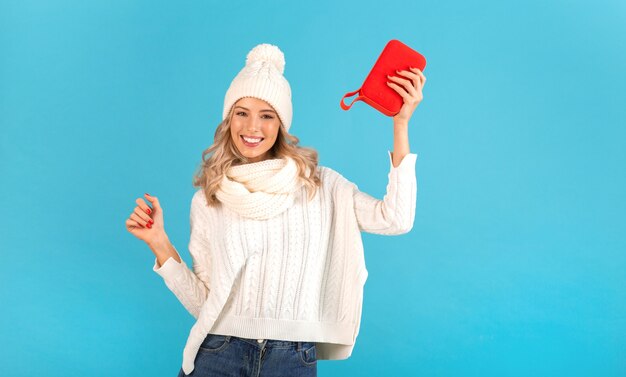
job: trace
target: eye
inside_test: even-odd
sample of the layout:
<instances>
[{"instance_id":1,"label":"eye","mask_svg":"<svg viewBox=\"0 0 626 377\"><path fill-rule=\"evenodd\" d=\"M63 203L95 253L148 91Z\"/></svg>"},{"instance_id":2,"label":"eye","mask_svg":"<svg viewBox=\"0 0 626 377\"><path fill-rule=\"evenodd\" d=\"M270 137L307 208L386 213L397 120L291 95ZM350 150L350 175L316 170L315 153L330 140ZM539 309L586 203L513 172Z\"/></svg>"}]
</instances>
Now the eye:
<instances>
[{"instance_id":1,"label":"eye","mask_svg":"<svg viewBox=\"0 0 626 377\"><path fill-rule=\"evenodd\" d=\"M267 118L265 119L273 119L274 117L270 115L267 115L266 113Z\"/></svg>"},{"instance_id":2,"label":"eye","mask_svg":"<svg viewBox=\"0 0 626 377\"><path fill-rule=\"evenodd\" d=\"M246 113L242 111L238 112L237 111L236 115L243 115L241 114L246 115Z\"/></svg>"}]
</instances>

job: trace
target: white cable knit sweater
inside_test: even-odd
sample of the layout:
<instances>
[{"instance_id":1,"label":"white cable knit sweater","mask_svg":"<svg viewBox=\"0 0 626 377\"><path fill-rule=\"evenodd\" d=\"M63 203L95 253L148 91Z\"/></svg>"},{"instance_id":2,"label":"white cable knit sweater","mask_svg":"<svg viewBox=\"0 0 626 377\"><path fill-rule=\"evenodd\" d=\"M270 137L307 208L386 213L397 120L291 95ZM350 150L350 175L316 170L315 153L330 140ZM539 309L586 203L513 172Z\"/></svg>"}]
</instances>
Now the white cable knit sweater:
<instances>
[{"instance_id":1,"label":"white cable knit sweater","mask_svg":"<svg viewBox=\"0 0 626 377\"><path fill-rule=\"evenodd\" d=\"M368 274L365 264L360 231L388 235L408 233L412 228L415 214L417 185L415 173L416 154L408 153L397 168L392 165L392 155L388 151L390 166L386 193L382 201L360 191L356 185L328 167L318 166L322 185L311 202L307 201L307 192L304 185L298 189L292 204L276 216L260 220L245 217L223 205L208 208L203 191L197 190L192 199L190 212L191 234L188 246L193 262L192 269L170 257L161 267L156 260L153 269L197 321L192 327L183 354L182 370L188 375L193 371L195 358L200 345L208 333L228 335L254 339L275 339L293 341L315 341L318 360L345 359L351 355L359 331L364 287Z\"/></svg>"}]
</instances>

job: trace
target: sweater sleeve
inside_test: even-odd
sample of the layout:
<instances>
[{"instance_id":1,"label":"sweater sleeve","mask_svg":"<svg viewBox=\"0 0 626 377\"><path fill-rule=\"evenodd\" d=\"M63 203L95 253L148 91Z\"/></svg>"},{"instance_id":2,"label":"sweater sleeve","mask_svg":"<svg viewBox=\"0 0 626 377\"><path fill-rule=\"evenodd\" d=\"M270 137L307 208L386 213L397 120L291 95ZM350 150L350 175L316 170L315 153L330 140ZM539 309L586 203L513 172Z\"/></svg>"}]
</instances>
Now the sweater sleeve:
<instances>
[{"instance_id":1,"label":"sweater sleeve","mask_svg":"<svg viewBox=\"0 0 626 377\"><path fill-rule=\"evenodd\" d=\"M415 169L417 154L411 153L405 155L397 168L393 166L392 155L389 150L390 170L388 174L388 182L384 198L380 200L360 191L355 184L354 193L354 199L355 213L360 230L365 232L386 235L394 235L407 233L412 229L415 215L417 188Z\"/></svg>"},{"instance_id":2,"label":"sweater sleeve","mask_svg":"<svg viewBox=\"0 0 626 377\"><path fill-rule=\"evenodd\" d=\"M152 270L162 277L166 285L174 294L193 317L197 319L201 309L210 291L210 281L209 277L210 267L209 243L204 230L207 225L207 219L202 207L204 202L201 196L202 192L198 191L192 200L190 212L190 240L188 246L192 261L192 271L181 258L181 264L171 257L167 259L163 265L159 266L156 259Z\"/></svg>"}]
</instances>

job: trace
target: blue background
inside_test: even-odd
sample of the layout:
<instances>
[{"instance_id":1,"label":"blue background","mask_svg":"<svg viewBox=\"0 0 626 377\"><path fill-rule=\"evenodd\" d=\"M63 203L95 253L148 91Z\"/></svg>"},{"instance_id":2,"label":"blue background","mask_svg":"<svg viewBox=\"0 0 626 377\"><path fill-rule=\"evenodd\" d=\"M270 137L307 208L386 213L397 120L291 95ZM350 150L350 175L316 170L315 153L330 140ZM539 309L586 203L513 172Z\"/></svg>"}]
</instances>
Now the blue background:
<instances>
[{"instance_id":1,"label":"blue background","mask_svg":"<svg viewBox=\"0 0 626 377\"><path fill-rule=\"evenodd\" d=\"M247 52L258 43L276 43L286 55L285 75L292 85L294 116L291 132L320 153L320 164L337 170L373 196L384 196L389 166L387 151L393 148L392 121L360 101L347 113L338 106L343 93L358 89L388 39L399 39L427 57L425 96L410 122L410 151L417 154L418 198L414 230L398 237L363 234L368 271L361 329L353 355L348 360L319 362L319 376L626 376L626 129L626 3L622 1L463 1L217 2L109 1L0 1L0 242L2 262L0 266L0 376L174 376L179 371L184 343L194 320L152 270L154 258L148 247L125 230L125 221L144 191L157 196L164 207L166 231L187 262L192 175L221 118L224 92L244 63Z\"/></svg>"}]
</instances>

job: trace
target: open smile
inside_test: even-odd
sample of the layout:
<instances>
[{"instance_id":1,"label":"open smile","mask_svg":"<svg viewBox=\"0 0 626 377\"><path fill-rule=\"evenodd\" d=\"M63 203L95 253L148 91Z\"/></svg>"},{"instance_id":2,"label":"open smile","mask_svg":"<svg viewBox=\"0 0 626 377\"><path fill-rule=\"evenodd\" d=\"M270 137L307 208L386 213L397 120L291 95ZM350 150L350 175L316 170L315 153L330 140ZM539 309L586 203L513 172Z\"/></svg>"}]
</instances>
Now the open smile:
<instances>
[{"instance_id":1,"label":"open smile","mask_svg":"<svg viewBox=\"0 0 626 377\"><path fill-rule=\"evenodd\" d=\"M246 137L242 135L241 138L241 139L245 146L250 147L255 147L259 145L264 139L265 138L258 138Z\"/></svg>"}]
</instances>

